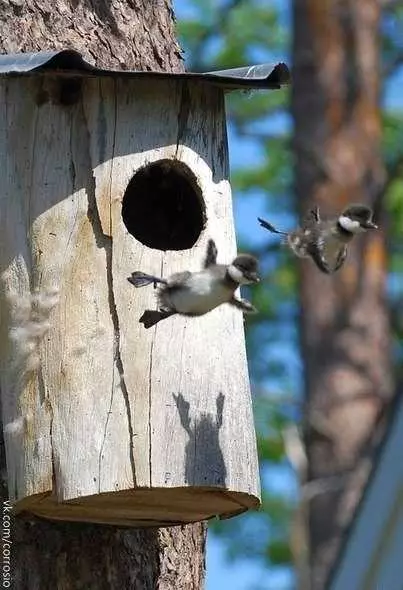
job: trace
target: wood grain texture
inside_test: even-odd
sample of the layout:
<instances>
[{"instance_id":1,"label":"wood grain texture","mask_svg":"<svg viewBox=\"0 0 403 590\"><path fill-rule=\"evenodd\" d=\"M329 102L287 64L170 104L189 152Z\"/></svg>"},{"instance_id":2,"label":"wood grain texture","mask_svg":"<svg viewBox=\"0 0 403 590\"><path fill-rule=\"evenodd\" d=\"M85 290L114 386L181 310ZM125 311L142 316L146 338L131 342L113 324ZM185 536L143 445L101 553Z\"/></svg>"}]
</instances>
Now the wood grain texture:
<instances>
[{"instance_id":1,"label":"wood grain texture","mask_svg":"<svg viewBox=\"0 0 403 590\"><path fill-rule=\"evenodd\" d=\"M53 522L20 516L13 520L13 587L26 590L51 590L58 588L101 590L128 588L135 590L156 590L193 589L202 587L205 573L204 548L206 529L204 522L162 529L122 528L82 523ZM158 69L175 72L183 71L184 67L175 38L175 24L170 0L113 0L90 1L86 0L31 1L24 3L6 0L2 5L0 17L0 44L3 52L51 50L72 47L98 66L121 68ZM29 257L24 222L16 228L11 226L7 228L8 234L14 233L19 236L19 254L14 263L22 275ZM15 146L21 146L21 150L34 146L33 142L22 140L22 134L11 133L6 122L6 108L1 108L0 119L3 132L13 142L8 144L11 155ZM15 181L15 187L29 185L29 176L21 173L21 165L16 166L4 151L8 174L19 174L21 178ZM34 134L35 109L27 109L23 134ZM9 311L0 305L0 318L1 341L7 336ZM100 139L106 143L104 149L108 150L113 137L101 133L101 124L97 127ZM44 445L43 460L48 463L45 444L50 445L50 435L42 439ZM109 206L107 200L105 212L98 203L98 212L102 221L104 211L108 216ZM56 146L40 148L47 158ZM22 205L13 197L19 192L14 188L11 196L17 209ZM92 430L91 417L86 416L86 428ZM0 452L1 468L5 470L4 453ZM52 480L44 482L43 489L51 489ZM6 188L3 168L1 196ZM68 199L70 192L64 189L61 199ZM15 432L22 423L18 419L13 424ZM3 231L0 241L1 248L5 246ZM110 159L106 152L104 160L106 167ZM14 406L18 410L19 399L15 397ZM0 489L8 500L4 484ZM9 468L10 480L15 478ZM0 219L4 212L0 206ZM0 150L7 148L0 143ZM28 152L25 159L32 158Z\"/></svg>"},{"instance_id":2,"label":"wood grain texture","mask_svg":"<svg viewBox=\"0 0 403 590\"><path fill-rule=\"evenodd\" d=\"M139 81L90 78L83 80L80 99L69 107L56 102L58 81L48 76L3 80L0 87L2 102L0 156L6 173L1 198L1 344L3 412L4 423L17 425L6 429L6 444L10 474L10 492L22 507L44 517L108 523L147 524L189 522L219 514L227 516L257 505L260 492L254 430L243 334L243 317L239 311L225 305L200 318L172 317L147 331L138 321L144 310L157 308L153 288L135 289L126 280L134 269L165 276L184 269L197 270L201 266L208 238L215 238L221 262L230 262L236 253L229 182L223 94L217 89L168 81ZM192 249L166 252L147 248L128 233L121 216L122 199L129 181L141 167L159 160L178 160L188 166L203 194L207 225ZM18 306L33 293L58 292L58 303L50 313L50 326L38 344L39 366L21 381L21 369L10 363L16 354L8 335Z\"/></svg>"}]
</instances>

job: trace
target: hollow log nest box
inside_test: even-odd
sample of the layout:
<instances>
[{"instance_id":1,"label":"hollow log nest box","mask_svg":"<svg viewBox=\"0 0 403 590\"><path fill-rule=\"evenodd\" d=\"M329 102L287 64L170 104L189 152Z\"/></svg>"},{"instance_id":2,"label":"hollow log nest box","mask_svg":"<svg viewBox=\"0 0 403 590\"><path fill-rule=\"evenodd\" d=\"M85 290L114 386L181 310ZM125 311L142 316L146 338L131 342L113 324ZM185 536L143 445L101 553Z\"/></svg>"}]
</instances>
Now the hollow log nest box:
<instances>
[{"instance_id":1,"label":"hollow log nest box","mask_svg":"<svg viewBox=\"0 0 403 590\"><path fill-rule=\"evenodd\" d=\"M225 91L244 88L277 89L289 79L285 64L256 66L206 74L117 71L100 70L86 63L76 51L0 56L1 128L0 276L1 280L1 395L9 493L17 512L23 510L46 518L141 526L185 523L215 516L228 517L258 505L260 492L256 448L241 312L226 304L199 318L172 317L148 331L138 321L144 309L157 309L154 288L135 290L126 280L134 269L165 276L181 270L200 270L209 237L216 240L219 262L230 262L236 254L229 176L224 99Z\"/></svg>"}]
</instances>

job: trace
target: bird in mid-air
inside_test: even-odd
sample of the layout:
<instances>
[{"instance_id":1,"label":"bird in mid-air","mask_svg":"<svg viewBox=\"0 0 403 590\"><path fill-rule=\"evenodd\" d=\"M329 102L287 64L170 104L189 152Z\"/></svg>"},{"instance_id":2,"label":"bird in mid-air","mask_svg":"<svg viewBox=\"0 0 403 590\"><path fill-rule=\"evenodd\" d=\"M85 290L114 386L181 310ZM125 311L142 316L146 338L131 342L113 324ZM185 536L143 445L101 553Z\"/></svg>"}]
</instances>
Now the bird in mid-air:
<instances>
[{"instance_id":1,"label":"bird in mid-air","mask_svg":"<svg viewBox=\"0 0 403 590\"><path fill-rule=\"evenodd\" d=\"M310 210L298 228L289 232L280 231L263 219L257 218L261 226L273 233L280 234L297 257L311 257L321 271L325 273L330 274L341 268L347 256L347 245L353 239L355 235L371 229L378 229L377 225L372 221L373 213L369 207L361 204L355 204L348 207L337 217L321 219L318 206Z\"/></svg>"},{"instance_id":2,"label":"bird in mid-air","mask_svg":"<svg viewBox=\"0 0 403 590\"><path fill-rule=\"evenodd\" d=\"M234 294L237 288L241 285L259 282L257 259L248 254L239 254L230 265L217 264L217 249L214 241L210 239L207 246L207 251L202 270L198 272L187 271L176 273L165 279L146 274L140 271L133 272L128 279L130 283L136 287L142 287L150 284L159 285L157 294L159 310L146 310L140 319L145 328L150 328L161 320L176 314L188 316L201 316L224 303L228 303L240 309L245 313L253 313L257 310L249 301L237 298Z\"/></svg>"}]
</instances>

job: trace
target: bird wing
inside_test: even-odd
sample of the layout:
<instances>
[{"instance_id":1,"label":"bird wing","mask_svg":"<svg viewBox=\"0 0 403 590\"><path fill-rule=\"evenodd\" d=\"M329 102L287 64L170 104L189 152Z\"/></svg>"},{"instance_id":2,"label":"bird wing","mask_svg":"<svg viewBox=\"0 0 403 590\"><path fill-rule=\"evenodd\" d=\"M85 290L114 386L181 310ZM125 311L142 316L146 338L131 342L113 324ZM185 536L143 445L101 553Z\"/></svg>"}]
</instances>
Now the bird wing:
<instances>
[{"instance_id":1,"label":"bird wing","mask_svg":"<svg viewBox=\"0 0 403 590\"><path fill-rule=\"evenodd\" d=\"M334 268L334 272L338 270L343 265L347 255L347 248L345 245L344 248L340 251Z\"/></svg>"},{"instance_id":2,"label":"bird wing","mask_svg":"<svg viewBox=\"0 0 403 590\"><path fill-rule=\"evenodd\" d=\"M320 214L319 209L316 205L313 209L309 210L307 214L303 217L301 224L301 228L304 229L311 229L313 228L321 222Z\"/></svg>"},{"instance_id":3,"label":"bird wing","mask_svg":"<svg viewBox=\"0 0 403 590\"><path fill-rule=\"evenodd\" d=\"M184 272L179 272L172 275L168 278L167 283L167 287L170 288L175 288L180 286L184 286L186 282L192 275L193 274L189 271L182 271Z\"/></svg>"},{"instance_id":4,"label":"bird wing","mask_svg":"<svg viewBox=\"0 0 403 590\"><path fill-rule=\"evenodd\" d=\"M309 253L311 257L319 269L323 272L327 274L331 274L332 270L327 263L322 251L320 247L316 244L309 244Z\"/></svg>"},{"instance_id":5,"label":"bird wing","mask_svg":"<svg viewBox=\"0 0 403 590\"><path fill-rule=\"evenodd\" d=\"M319 227L313 230L317 234L316 239L311 240L309 247L309 253L316 264L321 271L327 274L333 273L340 269L346 259L347 253L347 247L341 244L335 237L330 234L324 236L320 236Z\"/></svg>"}]
</instances>

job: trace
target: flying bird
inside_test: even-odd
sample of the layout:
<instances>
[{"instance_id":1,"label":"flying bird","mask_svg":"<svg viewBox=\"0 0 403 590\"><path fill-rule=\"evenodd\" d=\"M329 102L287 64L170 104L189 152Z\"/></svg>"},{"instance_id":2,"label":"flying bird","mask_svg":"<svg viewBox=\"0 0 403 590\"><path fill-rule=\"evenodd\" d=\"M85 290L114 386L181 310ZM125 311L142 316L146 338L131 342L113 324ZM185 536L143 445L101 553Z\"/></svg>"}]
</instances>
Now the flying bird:
<instances>
[{"instance_id":1,"label":"flying bird","mask_svg":"<svg viewBox=\"0 0 403 590\"><path fill-rule=\"evenodd\" d=\"M258 217L260 225L271 232L281 235L297 257L311 257L318 267L323 273L330 274L335 272L341 268L347 256L347 245L353 239L355 235L371 229L378 229L377 225L372 221L373 213L369 207L359 204L348 206L338 217L322 219L318 207L310 210L298 229L288 232L278 230L273 225Z\"/></svg>"},{"instance_id":2,"label":"flying bird","mask_svg":"<svg viewBox=\"0 0 403 590\"><path fill-rule=\"evenodd\" d=\"M146 310L140 319L145 328L150 328L161 320L176 314L188 316L202 316L225 302L238 308L244 313L253 313L257 311L249 301L237 298L234 293L240 285L255 283L259 282L257 259L248 254L240 254L229 265L217 264L217 249L214 241L210 239L207 246L207 250L202 270L198 272L187 271L176 273L165 279L137 271L133 272L128 281L137 288L152 284L158 288L157 294L159 310Z\"/></svg>"}]
</instances>

